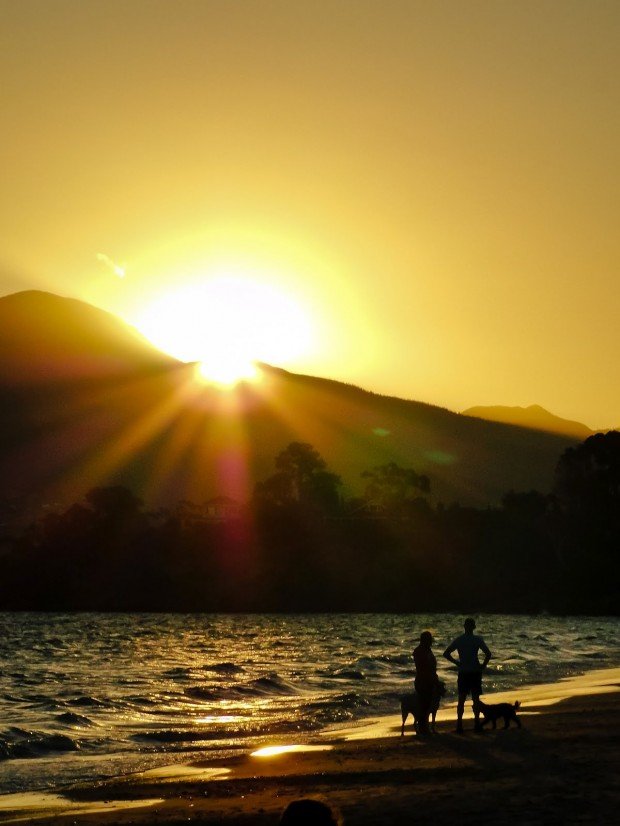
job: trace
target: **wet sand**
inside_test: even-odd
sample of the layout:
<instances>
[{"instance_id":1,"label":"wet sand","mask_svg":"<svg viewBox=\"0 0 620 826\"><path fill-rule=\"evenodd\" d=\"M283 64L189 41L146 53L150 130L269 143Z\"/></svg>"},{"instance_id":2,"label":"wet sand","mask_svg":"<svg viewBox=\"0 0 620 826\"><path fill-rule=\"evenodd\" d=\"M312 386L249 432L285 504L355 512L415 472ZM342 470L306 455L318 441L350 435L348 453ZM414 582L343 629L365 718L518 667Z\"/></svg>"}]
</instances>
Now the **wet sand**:
<instances>
[{"instance_id":1,"label":"wet sand","mask_svg":"<svg viewBox=\"0 0 620 826\"><path fill-rule=\"evenodd\" d=\"M65 789L61 795L0 796L0 822L31 822L61 826L72 824L175 824L188 823L275 826L289 801L306 796L324 799L340 808L346 826L380 824L608 824L620 822L620 747L620 669L610 669L545 686L536 686L492 697L494 701L520 699L522 729L485 728L484 734L475 733L469 710L464 735L454 733L454 707L443 709L434 736L417 738L409 724L404 737L400 738L400 716L371 721L353 729L331 730L305 750L303 742L280 753L275 749L263 756L248 752L233 759L172 766L91 785ZM279 745L265 740L264 747Z\"/></svg>"}]
</instances>

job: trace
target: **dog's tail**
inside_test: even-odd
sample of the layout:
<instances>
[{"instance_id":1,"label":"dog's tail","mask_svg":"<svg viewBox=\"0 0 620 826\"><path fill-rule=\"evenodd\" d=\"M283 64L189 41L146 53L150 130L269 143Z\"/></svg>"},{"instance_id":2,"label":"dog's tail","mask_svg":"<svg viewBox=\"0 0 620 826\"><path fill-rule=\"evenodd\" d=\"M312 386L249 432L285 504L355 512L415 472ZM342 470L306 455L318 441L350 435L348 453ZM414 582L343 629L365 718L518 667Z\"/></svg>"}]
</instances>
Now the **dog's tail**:
<instances>
[{"instance_id":1,"label":"dog's tail","mask_svg":"<svg viewBox=\"0 0 620 826\"><path fill-rule=\"evenodd\" d=\"M521 705L519 701L517 701L514 703L514 707L515 711L517 711Z\"/></svg>"}]
</instances>

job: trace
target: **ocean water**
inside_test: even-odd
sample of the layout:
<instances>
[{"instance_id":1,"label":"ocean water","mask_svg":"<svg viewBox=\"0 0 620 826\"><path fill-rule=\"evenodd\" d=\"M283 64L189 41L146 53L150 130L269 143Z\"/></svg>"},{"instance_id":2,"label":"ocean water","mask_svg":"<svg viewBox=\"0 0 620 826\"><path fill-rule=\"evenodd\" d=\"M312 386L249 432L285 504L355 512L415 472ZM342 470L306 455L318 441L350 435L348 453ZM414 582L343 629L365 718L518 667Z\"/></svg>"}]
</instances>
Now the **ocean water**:
<instances>
[{"instance_id":1,"label":"ocean water","mask_svg":"<svg viewBox=\"0 0 620 826\"><path fill-rule=\"evenodd\" d=\"M324 727L369 716L399 713L398 695L411 689L414 670L411 652L422 630L433 631L440 674L448 682L447 702L455 698L455 672L439 654L461 630L462 616L365 614L281 615L78 614L0 613L0 792L53 788L76 781L89 780L244 749L269 740L307 742ZM485 694L576 675L592 669L620 665L619 622L617 618L486 615L478 618L478 628L494 655L485 677Z\"/></svg>"}]
</instances>

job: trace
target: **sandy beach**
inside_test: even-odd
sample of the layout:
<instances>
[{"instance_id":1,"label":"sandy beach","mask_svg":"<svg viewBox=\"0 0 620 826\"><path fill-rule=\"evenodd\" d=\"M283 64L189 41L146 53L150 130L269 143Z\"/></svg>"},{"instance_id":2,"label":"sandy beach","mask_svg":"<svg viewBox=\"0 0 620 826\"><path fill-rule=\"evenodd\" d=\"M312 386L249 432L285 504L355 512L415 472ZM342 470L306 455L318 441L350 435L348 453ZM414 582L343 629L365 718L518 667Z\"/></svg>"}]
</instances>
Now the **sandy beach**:
<instances>
[{"instance_id":1,"label":"sandy beach","mask_svg":"<svg viewBox=\"0 0 620 826\"><path fill-rule=\"evenodd\" d=\"M208 824L276 824L287 803L299 797L318 797L338 807L346 824L457 823L519 824L618 823L620 807L618 735L620 731L620 669L605 669L553 684L528 687L493 700L520 700L522 728L486 728L483 734L474 733L472 720L468 718L464 735L454 734L454 707L441 709L436 734L425 738L415 736L410 723L400 738L400 715L370 721L356 728L331 730L310 742L265 741L264 748L286 745L285 751L273 747L267 754L247 753L232 759L177 765L94 784L70 787L55 795L34 793L0 796L0 823L35 822L42 824L177 824L193 822Z\"/></svg>"}]
</instances>

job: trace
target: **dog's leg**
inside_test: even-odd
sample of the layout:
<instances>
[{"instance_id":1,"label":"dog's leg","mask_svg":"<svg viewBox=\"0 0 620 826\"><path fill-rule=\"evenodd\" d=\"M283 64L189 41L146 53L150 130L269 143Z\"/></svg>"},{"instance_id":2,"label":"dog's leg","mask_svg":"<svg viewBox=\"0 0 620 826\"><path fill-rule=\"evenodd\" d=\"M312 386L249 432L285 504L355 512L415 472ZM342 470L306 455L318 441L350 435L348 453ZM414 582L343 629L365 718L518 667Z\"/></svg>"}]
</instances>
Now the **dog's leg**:
<instances>
[{"instance_id":1,"label":"dog's leg","mask_svg":"<svg viewBox=\"0 0 620 826\"><path fill-rule=\"evenodd\" d=\"M405 722L408 716L409 712L405 712L404 709L401 713L402 719L401 732L401 736L404 736L404 730Z\"/></svg>"}]
</instances>

